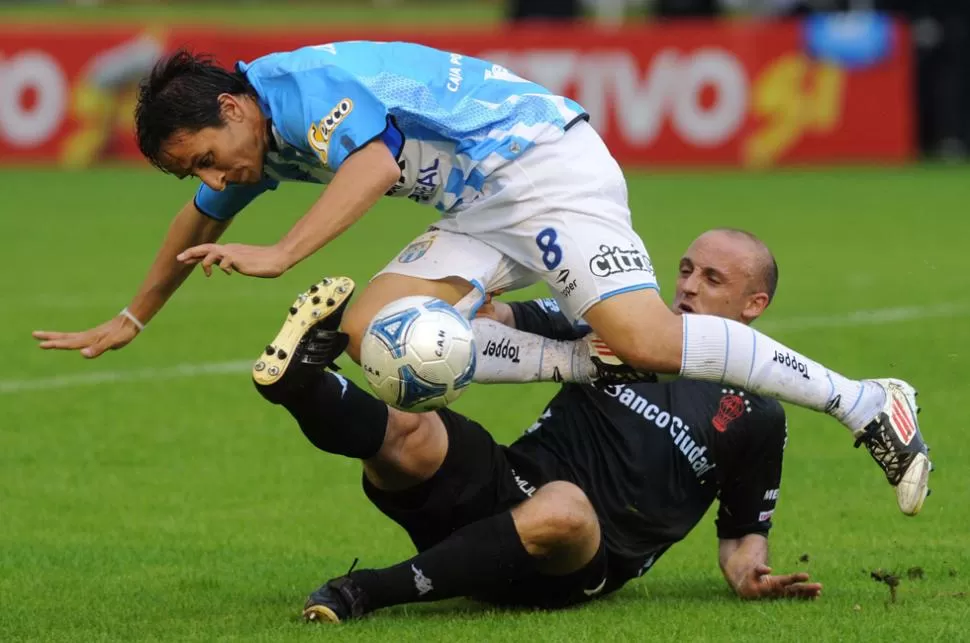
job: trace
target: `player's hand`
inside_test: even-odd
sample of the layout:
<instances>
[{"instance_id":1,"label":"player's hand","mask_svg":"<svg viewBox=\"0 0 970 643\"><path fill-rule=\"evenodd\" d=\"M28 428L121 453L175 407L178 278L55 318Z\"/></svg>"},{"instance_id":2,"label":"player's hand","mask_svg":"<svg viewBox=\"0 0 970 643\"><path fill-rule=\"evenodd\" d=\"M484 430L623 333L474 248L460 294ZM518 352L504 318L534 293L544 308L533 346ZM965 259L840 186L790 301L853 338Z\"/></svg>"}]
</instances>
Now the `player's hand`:
<instances>
[{"instance_id":1,"label":"player's hand","mask_svg":"<svg viewBox=\"0 0 970 643\"><path fill-rule=\"evenodd\" d=\"M796 573L784 575L771 575L771 568L765 565L757 565L749 571L746 577L742 579L737 589L737 593L743 598L750 599L782 598L797 599L815 599L819 597L823 586L818 583L809 582L810 576L806 573Z\"/></svg>"},{"instance_id":2,"label":"player's hand","mask_svg":"<svg viewBox=\"0 0 970 643\"><path fill-rule=\"evenodd\" d=\"M515 321L511 306L503 302L493 300L489 295L486 301L479 309L476 316L491 319L509 327L515 328Z\"/></svg>"},{"instance_id":3,"label":"player's hand","mask_svg":"<svg viewBox=\"0 0 970 643\"><path fill-rule=\"evenodd\" d=\"M277 246L259 246L240 244L219 244L209 243L192 247L184 251L177 256L178 261L188 265L200 264L207 277L212 275L213 266L217 267L228 275L234 271L244 275L266 278L274 278L280 276L292 265L285 253Z\"/></svg>"},{"instance_id":4,"label":"player's hand","mask_svg":"<svg viewBox=\"0 0 970 643\"><path fill-rule=\"evenodd\" d=\"M121 315L94 328L78 332L34 331L32 334L35 339L40 340L39 347L43 349L72 350L79 350L82 356L89 358L96 358L108 350L119 349L131 342L139 332L138 328L129 320Z\"/></svg>"}]
</instances>

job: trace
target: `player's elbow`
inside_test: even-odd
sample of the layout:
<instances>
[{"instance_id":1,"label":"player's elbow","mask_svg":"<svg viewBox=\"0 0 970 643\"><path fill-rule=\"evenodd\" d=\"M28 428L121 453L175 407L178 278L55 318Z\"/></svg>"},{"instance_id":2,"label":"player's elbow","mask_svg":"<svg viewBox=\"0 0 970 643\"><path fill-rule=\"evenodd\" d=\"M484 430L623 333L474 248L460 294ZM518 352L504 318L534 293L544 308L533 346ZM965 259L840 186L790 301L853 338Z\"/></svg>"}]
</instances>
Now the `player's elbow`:
<instances>
[{"instance_id":1,"label":"player's elbow","mask_svg":"<svg viewBox=\"0 0 970 643\"><path fill-rule=\"evenodd\" d=\"M374 180L386 193L401 179L401 167L389 147L382 140L375 140L370 143L362 150L365 161Z\"/></svg>"}]
</instances>

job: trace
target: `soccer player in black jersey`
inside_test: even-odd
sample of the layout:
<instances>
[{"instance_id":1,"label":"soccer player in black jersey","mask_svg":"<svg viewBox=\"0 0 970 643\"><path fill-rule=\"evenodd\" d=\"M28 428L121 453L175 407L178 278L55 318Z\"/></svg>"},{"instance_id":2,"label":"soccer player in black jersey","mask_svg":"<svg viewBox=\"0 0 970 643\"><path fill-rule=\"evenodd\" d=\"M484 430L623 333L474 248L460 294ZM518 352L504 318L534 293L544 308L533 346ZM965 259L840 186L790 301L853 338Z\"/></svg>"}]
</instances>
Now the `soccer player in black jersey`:
<instances>
[{"instance_id":1,"label":"soccer player in black jersey","mask_svg":"<svg viewBox=\"0 0 970 643\"><path fill-rule=\"evenodd\" d=\"M339 355L347 339L335 330L354 285L348 279L325 280L317 286L331 312L315 324L293 328L304 336L283 377L270 387L258 386L265 398L288 409L317 448L363 460L365 494L381 511L408 531L418 555L386 569L360 569L328 581L309 597L303 611L307 620L341 622L392 605L467 596L497 604L558 608L603 597L646 572L668 548L685 537L716 499L720 566L728 583L741 598L816 598L822 589L805 574L773 575L767 564L767 538L779 492L787 430L784 411L776 401L710 383L685 380L592 386L564 385L527 433L508 447L497 444L481 425L450 410L411 415L388 407L338 374L320 369ZM673 309L717 315L748 324L758 318L772 300L779 276L776 261L762 242L746 232L721 229L701 234L682 257ZM549 299L529 303L490 303L482 313L517 328L556 339L573 339L580 333Z\"/></svg>"}]
</instances>

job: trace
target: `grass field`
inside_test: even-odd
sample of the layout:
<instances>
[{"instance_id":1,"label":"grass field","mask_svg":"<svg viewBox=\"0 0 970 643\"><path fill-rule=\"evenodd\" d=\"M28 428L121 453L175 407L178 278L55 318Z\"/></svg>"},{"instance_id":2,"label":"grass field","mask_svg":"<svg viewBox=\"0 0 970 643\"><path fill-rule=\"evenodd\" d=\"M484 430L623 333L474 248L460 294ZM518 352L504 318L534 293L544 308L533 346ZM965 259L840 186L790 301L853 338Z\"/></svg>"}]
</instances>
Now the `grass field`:
<instances>
[{"instance_id":1,"label":"grass field","mask_svg":"<svg viewBox=\"0 0 970 643\"><path fill-rule=\"evenodd\" d=\"M966 360L970 351L970 273L966 268L970 182L963 167L770 173L631 174L629 188L637 222L671 297L676 259L689 241L707 227L729 225L755 230L775 249L782 271L778 299L760 327L822 361L856 376L904 376L920 387L924 426L938 469L922 516L903 518L881 474L836 422L792 408L783 489L771 542L777 571L805 569L826 586L814 604L742 603L732 597L718 573L712 515L643 578L602 602L560 613L501 612L467 601L394 609L337 630L308 627L297 618L305 594L359 557L363 566L387 565L411 554L406 537L364 501L357 463L315 451L283 412L262 402L249 383L246 364L273 334L294 294L324 274L345 273L363 282L429 221L428 212L408 202L386 202L331 247L277 280L195 276L135 344L90 363L73 354L39 352L28 335L33 328L77 329L98 323L122 308L142 277L170 216L195 187L145 170L113 169L76 173L2 170L0 352L5 359L0 377L0 641L197 640L499 641L965 640L970 586L970 490L963 476L970 455L965 428ZM511 440L532 422L554 389L538 385L526 388L476 386L456 406L486 424L500 440ZM226 238L263 243L278 238L316 196L310 186L286 186L243 213ZM878 568L902 577L893 603L888 586L869 577Z\"/></svg>"},{"instance_id":2,"label":"grass field","mask_svg":"<svg viewBox=\"0 0 970 643\"><path fill-rule=\"evenodd\" d=\"M158 4L153 3L97 6L45 4L0 4L0 22L40 22L55 21L94 26L114 23L137 22L157 24L183 22L272 26L349 24L404 25L489 24L503 19L504 1L468 0L457 2L446 0L406 0L395 2L374 3L367 0L306 0L302 2L274 2L265 0L242 2L231 2L224 0L204 0L192 3Z\"/></svg>"}]
</instances>

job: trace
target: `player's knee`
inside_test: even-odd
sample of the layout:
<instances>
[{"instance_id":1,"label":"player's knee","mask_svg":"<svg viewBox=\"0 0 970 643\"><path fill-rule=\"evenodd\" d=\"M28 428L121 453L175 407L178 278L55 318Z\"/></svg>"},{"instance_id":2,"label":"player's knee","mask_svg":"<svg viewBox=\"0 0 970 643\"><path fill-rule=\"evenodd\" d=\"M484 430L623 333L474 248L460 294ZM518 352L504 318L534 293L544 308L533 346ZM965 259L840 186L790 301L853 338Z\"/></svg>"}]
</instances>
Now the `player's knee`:
<instances>
[{"instance_id":1,"label":"player's knee","mask_svg":"<svg viewBox=\"0 0 970 643\"><path fill-rule=\"evenodd\" d=\"M595 511L585 493L576 485L563 481L555 481L542 486L531 499L520 507L523 511L522 522L525 529L520 531L526 548L531 554L541 557L565 548L574 548L597 536L599 527Z\"/></svg>"},{"instance_id":2,"label":"player's knee","mask_svg":"<svg viewBox=\"0 0 970 643\"><path fill-rule=\"evenodd\" d=\"M437 413L406 413L390 408L388 415L387 428L380 451L373 457L364 462L365 474L373 485L385 491L396 491L412 487L420 482L431 478L441 465L447 453L448 443L446 429Z\"/></svg>"}]
</instances>

